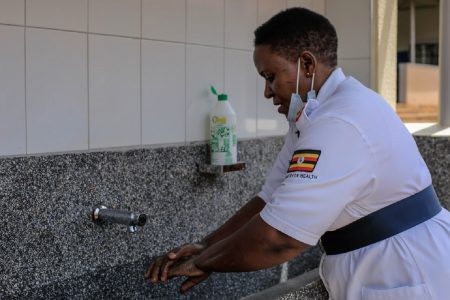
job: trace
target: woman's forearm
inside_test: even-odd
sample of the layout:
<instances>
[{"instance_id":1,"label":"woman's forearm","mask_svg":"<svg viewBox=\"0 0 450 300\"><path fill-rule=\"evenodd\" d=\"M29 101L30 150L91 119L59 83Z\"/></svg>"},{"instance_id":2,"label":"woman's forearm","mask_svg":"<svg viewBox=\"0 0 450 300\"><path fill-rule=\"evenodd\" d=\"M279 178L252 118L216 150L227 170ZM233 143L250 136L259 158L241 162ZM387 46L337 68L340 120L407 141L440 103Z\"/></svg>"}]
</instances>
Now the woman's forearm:
<instances>
[{"instance_id":1,"label":"woman's forearm","mask_svg":"<svg viewBox=\"0 0 450 300\"><path fill-rule=\"evenodd\" d=\"M265 204L264 200L257 196L255 196L237 212L226 222L216 230L204 238L201 243L208 247L226 238L236 231L244 225L264 208Z\"/></svg>"},{"instance_id":2,"label":"woman's forearm","mask_svg":"<svg viewBox=\"0 0 450 300\"><path fill-rule=\"evenodd\" d=\"M263 221L259 215L255 215L250 221L232 234L204 250L199 256L194 259L194 264L200 269L207 272L240 272L253 271L274 266L289 260L308 248L309 246L294 239L275 229Z\"/></svg>"}]
</instances>

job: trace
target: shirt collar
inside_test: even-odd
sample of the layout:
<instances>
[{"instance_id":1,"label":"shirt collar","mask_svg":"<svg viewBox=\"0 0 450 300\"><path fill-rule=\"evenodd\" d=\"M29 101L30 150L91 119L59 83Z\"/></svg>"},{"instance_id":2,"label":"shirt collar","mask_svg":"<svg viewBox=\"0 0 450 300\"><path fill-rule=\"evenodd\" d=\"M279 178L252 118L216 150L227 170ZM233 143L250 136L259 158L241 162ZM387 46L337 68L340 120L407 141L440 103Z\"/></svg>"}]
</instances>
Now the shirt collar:
<instances>
[{"instance_id":1,"label":"shirt collar","mask_svg":"<svg viewBox=\"0 0 450 300\"><path fill-rule=\"evenodd\" d=\"M325 82L320 89L317 96L317 101L319 101L319 103L323 103L325 101L334 93L337 88L346 78L345 74L343 73L342 68L337 68L331 73Z\"/></svg>"},{"instance_id":2,"label":"shirt collar","mask_svg":"<svg viewBox=\"0 0 450 300\"><path fill-rule=\"evenodd\" d=\"M325 82L320 89L316 99L320 105L328 99L335 91L340 84L346 79L345 75L342 70L342 68L337 68L331 73ZM306 114L305 109L302 110L300 118L294 123L299 130L311 122L311 120Z\"/></svg>"}]
</instances>

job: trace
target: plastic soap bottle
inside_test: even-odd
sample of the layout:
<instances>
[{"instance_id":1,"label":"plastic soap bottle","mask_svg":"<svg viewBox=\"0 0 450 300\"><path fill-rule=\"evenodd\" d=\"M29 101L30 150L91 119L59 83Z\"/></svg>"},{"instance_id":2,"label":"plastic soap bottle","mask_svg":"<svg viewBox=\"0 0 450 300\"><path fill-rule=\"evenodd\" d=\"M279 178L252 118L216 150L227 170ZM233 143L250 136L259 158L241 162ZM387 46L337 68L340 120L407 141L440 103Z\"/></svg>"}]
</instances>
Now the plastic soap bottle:
<instances>
[{"instance_id":1,"label":"plastic soap bottle","mask_svg":"<svg viewBox=\"0 0 450 300\"><path fill-rule=\"evenodd\" d=\"M230 104L226 94L217 94L215 88L211 86L211 90L213 94L217 95L218 100L216 104L210 112L210 140L211 162L212 165L229 165L237 162L237 147L236 124L236 114Z\"/></svg>"}]
</instances>

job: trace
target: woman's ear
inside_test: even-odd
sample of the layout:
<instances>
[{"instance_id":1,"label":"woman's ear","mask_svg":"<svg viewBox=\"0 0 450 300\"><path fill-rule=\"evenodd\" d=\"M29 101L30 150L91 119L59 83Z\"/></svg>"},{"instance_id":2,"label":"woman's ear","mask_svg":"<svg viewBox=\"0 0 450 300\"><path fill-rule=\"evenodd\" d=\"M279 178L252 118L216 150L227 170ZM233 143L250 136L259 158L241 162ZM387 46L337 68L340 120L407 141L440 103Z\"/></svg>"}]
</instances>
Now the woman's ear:
<instances>
[{"instance_id":1,"label":"woman's ear","mask_svg":"<svg viewBox=\"0 0 450 300\"><path fill-rule=\"evenodd\" d=\"M317 62L315 56L309 51L303 51L303 53L301 55L302 66L304 70L307 77L310 77L315 71Z\"/></svg>"}]
</instances>

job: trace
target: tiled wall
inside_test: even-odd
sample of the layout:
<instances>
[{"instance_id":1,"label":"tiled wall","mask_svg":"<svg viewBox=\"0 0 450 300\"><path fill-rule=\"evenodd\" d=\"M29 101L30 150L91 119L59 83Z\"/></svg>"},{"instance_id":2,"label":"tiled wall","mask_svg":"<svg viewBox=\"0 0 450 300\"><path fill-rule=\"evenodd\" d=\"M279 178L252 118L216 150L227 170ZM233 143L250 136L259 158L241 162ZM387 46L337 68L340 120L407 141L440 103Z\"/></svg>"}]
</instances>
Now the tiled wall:
<instances>
[{"instance_id":1,"label":"tiled wall","mask_svg":"<svg viewBox=\"0 0 450 300\"><path fill-rule=\"evenodd\" d=\"M371 46L371 0L326 0L325 14L336 27L339 41L338 50L339 65L344 69L345 73L351 75L359 80L367 86L370 86Z\"/></svg>"},{"instance_id":2,"label":"tiled wall","mask_svg":"<svg viewBox=\"0 0 450 300\"><path fill-rule=\"evenodd\" d=\"M260 24L282 9L298 5L305 6L327 15L336 26L340 39L340 62L346 72L356 77L366 84L370 83L370 0L99 0L0 0L0 156L73 151L117 147L130 147L153 144L181 143L206 140L208 136L207 113L216 101L208 92L209 85L214 84L220 91L226 90L238 116L238 138L250 138L283 134L287 129L286 121L263 96L264 81L255 72L252 57L253 30Z\"/></svg>"}]
</instances>

